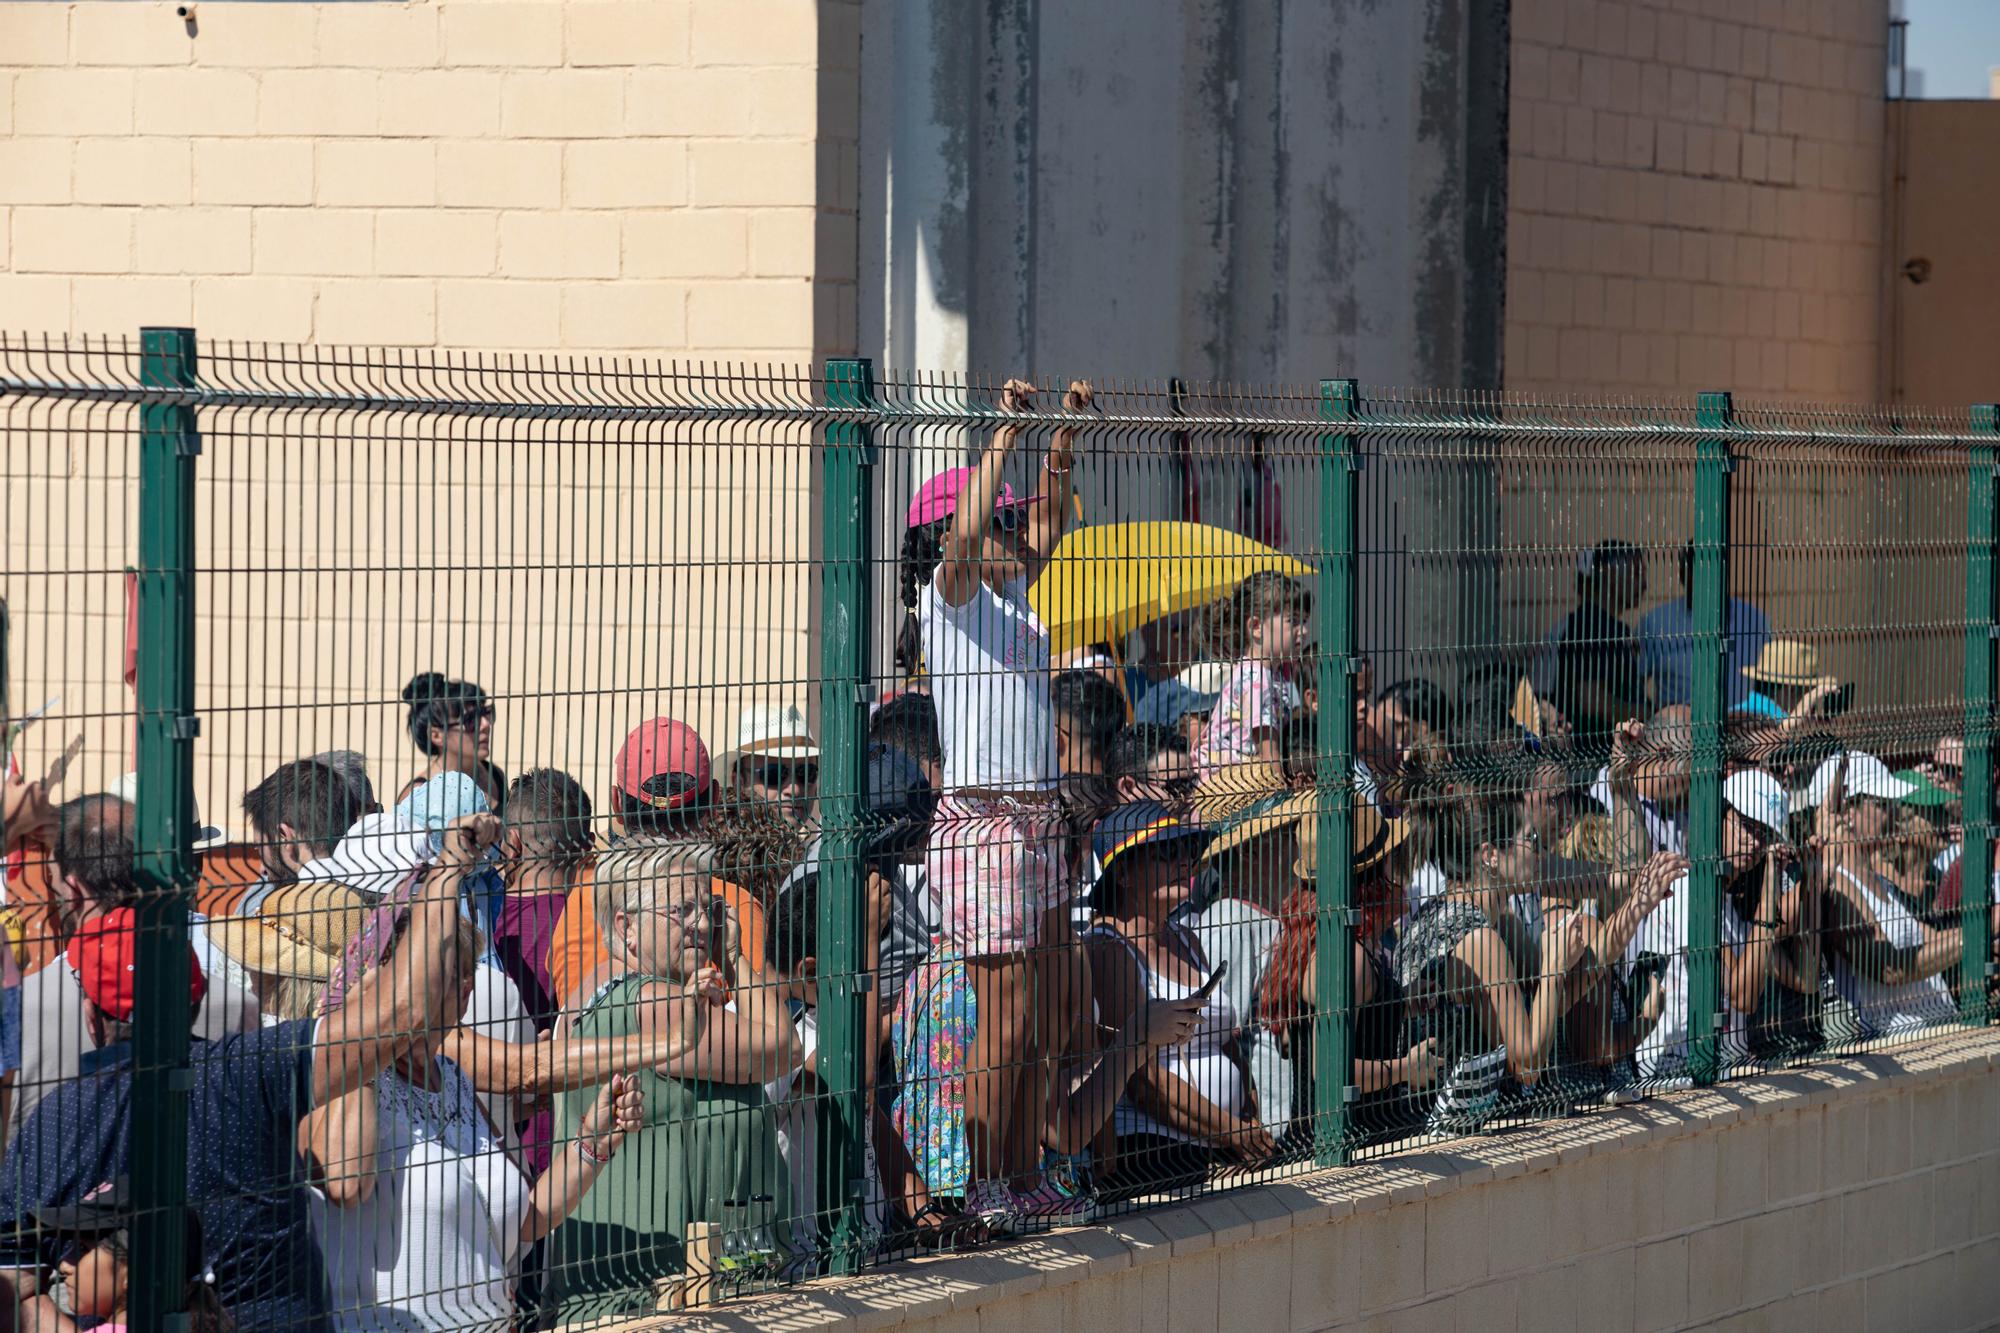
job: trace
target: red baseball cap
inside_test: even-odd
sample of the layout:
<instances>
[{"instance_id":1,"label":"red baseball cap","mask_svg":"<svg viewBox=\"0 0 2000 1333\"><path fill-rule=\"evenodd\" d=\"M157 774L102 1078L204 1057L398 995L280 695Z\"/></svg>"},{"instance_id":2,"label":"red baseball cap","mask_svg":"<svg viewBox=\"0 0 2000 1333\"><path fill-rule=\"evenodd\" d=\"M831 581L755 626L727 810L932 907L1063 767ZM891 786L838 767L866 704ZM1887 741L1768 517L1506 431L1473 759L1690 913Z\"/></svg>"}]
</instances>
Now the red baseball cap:
<instances>
[{"instance_id":1,"label":"red baseball cap","mask_svg":"<svg viewBox=\"0 0 2000 1333\"><path fill-rule=\"evenodd\" d=\"M120 1022L130 1021L135 1003L136 915L132 908L123 908L85 922L68 944L66 959L88 999L109 1017ZM189 952L191 1003L199 1006L206 993L206 980L192 948Z\"/></svg>"},{"instance_id":2,"label":"red baseball cap","mask_svg":"<svg viewBox=\"0 0 2000 1333\"><path fill-rule=\"evenodd\" d=\"M709 751L693 728L675 719L654 717L629 732L615 759L615 785L622 794L650 808L666 810L685 808L698 802L707 792L713 777Z\"/></svg>"}]
</instances>

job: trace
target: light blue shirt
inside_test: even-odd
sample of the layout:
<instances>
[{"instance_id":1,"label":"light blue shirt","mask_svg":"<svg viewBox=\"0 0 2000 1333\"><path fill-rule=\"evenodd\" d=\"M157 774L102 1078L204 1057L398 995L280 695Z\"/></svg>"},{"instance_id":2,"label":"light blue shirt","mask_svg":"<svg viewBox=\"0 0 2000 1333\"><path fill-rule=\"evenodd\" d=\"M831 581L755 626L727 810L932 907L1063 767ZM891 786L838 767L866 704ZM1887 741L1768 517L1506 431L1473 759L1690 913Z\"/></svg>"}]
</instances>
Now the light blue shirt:
<instances>
[{"instance_id":1,"label":"light blue shirt","mask_svg":"<svg viewBox=\"0 0 2000 1333\"><path fill-rule=\"evenodd\" d=\"M1642 670L1654 683L1653 707L1691 702L1691 662L1693 642L1691 611L1686 601L1679 599L1660 604L1640 619L1639 630ZM1751 693L1751 683L1744 671L1754 666L1770 636L1767 619L1752 603L1732 597L1727 604L1728 666L1726 674L1727 702L1730 707L1741 706Z\"/></svg>"},{"instance_id":2,"label":"light blue shirt","mask_svg":"<svg viewBox=\"0 0 2000 1333\"><path fill-rule=\"evenodd\" d=\"M1744 699L1733 705L1731 711L1764 716L1779 720L1786 718L1786 711L1772 699L1753 689Z\"/></svg>"}]
</instances>

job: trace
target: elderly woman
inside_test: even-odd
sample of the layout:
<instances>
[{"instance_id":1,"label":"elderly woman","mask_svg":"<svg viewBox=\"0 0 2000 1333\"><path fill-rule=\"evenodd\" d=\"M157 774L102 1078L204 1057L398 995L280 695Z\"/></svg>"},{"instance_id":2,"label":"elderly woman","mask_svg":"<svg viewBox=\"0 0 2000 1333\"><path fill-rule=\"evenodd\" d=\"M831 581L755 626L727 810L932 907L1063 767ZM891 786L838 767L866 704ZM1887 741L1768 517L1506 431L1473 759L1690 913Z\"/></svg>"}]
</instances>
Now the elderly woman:
<instances>
[{"instance_id":1,"label":"elderly woman","mask_svg":"<svg viewBox=\"0 0 2000 1333\"><path fill-rule=\"evenodd\" d=\"M516 1314L511 1278L525 1249L569 1215L644 1117L644 1094L630 1076L617 1076L593 1092L547 1172L532 1184L504 1147L502 1135L480 1107L471 1078L443 1049L470 994L483 943L476 927L462 916L446 948L460 985L444 995L409 1051L367 1084L313 1111L299 1125L299 1149L318 1190L313 1227L327 1264L334 1327L344 1329L508 1330ZM370 973L395 967L413 917L408 900L378 909L354 940L360 970L335 977L356 984ZM697 981L663 1006L659 1030L669 1059L690 1049L701 1037L704 1009L721 998L711 985L703 994ZM349 991L330 991L329 1008L338 1008Z\"/></svg>"},{"instance_id":2,"label":"elderly woman","mask_svg":"<svg viewBox=\"0 0 2000 1333\"><path fill-rule=\"evenodd\" d=\"M698 1039L672 1058L633 1076L644 1099L644 1118L632 1131L637 1141L610 1167L553 1239L547 1301L558 1323L653 1311L652 1283L672 1280L684 1270L686 1229L692 1221L723 1222L725 1203L770 1197L770 1208L756 1222L772 1225L787 1214L786 1181L763 1086L801 1064L801 1045L775 985L753 981L744 965L735 915L711 893L712 852L705 842L631 840L601 860L595 878L596 914L616 971L557 1028L583 1038L609 1039L670 1033L683 996L706 975L730 989L730 1007L713 1015ZM600 1097L587 1089L558 1099L558 1142L587 1132Z\"/></svg>"}]
</instances>

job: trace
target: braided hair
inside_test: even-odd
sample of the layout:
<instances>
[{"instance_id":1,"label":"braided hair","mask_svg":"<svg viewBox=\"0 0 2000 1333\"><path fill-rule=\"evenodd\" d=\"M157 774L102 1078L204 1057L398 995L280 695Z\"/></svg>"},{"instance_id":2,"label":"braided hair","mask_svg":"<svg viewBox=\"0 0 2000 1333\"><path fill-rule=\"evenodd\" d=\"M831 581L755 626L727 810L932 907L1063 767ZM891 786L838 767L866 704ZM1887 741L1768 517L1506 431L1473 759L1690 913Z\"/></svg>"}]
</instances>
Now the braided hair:
<instances>
[{"instance_id":1,"label":"braided hair","mask_svg":"<svg viewBox=\"0 0 2000 1333\"><path fill-rule=\"evenodd\" d=\"M896 664L906 677L914 677L922 668L922 637L916 609L921 589L929 585L943 556L945 535L952 520L947 517L928 524L909 528L905 533L900 555L901 600L906 612L904 623L898 635L895 651Z\"/></svg>"}]
</instances>

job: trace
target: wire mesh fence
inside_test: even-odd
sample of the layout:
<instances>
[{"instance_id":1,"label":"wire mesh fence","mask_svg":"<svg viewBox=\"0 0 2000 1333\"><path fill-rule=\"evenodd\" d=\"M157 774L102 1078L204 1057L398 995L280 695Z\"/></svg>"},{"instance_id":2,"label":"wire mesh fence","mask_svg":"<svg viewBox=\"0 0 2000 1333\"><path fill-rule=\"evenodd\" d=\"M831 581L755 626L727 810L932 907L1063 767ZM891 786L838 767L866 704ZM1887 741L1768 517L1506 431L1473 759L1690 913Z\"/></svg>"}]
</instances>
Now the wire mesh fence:
<instances>
[{"instance_id":1,"label":"wire mesh fence","mask_svg":"<svg viewBox=\"0 0 2000 1333\"><path fill-rule=\"evenodd\" d=\"M1364 388L981 383L832 362L822 372L210 344L153 329L139 343L1 340L8 746L3 1239L19 1297L148 1326L183 1306L213 1327L556 1327L629 1317L1019 1233L1988 1020L1995 418L1699 403L1579 404ZM130 1265L129 1311L92 1285L97 1264Z\"/></svg>"}]
</instances>

